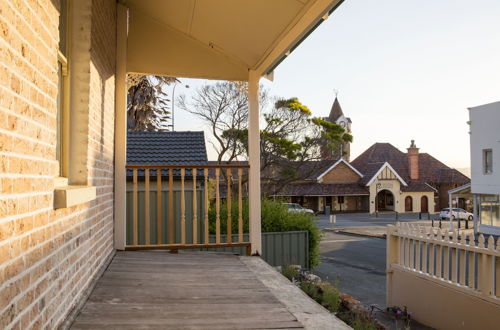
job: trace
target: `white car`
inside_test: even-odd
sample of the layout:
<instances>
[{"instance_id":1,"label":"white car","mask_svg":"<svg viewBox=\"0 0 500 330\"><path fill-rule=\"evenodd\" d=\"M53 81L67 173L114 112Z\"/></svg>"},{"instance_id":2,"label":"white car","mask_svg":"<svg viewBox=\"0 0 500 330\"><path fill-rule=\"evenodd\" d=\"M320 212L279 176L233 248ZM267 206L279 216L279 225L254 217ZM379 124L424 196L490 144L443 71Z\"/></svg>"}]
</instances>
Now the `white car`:
<instances>
[{"instance_id":1,"label":"white car","mask_svg":"<svg viewBox=\"0 0 500 330\"><path fill-rule=\"evenodd\" d=\"M295 203L283 203L288 209L289 212L297 212L314 214L314 211L310 209L304 208L299 204Z\"/></svg>"},{"instance_id":2,"label":"white car","mask_svg":"<svg viewBox=\"0 0 500 330\"><path fill-rule=\"evenodd\" d=\"M473 214L464 210L460 208L452 208L452 220L460 219L467 220L473 220ZM439 215L441 219L449 219L450 214L449 209L450 208L445 208L441 210L440 215Z\"/></svg>"}]
</instances>

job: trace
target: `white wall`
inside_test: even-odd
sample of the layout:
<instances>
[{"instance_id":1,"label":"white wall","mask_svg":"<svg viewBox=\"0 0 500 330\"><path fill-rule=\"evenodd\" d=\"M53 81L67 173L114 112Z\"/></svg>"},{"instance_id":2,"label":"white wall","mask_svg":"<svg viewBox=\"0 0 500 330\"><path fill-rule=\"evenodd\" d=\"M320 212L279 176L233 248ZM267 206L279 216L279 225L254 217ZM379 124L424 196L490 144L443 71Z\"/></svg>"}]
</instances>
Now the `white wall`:
<instances>
[{"instance_id":1,"label":"white wall","mask_svg":"<svg viewBox=\"0 0 500 330\"><path fill-rule=\"evenodd\" d=\"M469 108L470 128L471 167L471 175L472 193L477 194L500 194L500 102L496 102L475 107ZM493 174L483 174L483 149L493 149Z\"/></svg>"}]
</instances>

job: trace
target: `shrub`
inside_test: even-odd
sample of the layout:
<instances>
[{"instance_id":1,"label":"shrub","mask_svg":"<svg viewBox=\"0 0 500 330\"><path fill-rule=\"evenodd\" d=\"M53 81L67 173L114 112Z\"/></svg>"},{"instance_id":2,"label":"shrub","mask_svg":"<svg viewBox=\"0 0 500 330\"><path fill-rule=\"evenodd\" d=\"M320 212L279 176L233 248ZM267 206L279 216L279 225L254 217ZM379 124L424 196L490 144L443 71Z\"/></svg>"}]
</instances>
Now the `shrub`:
<instances>
[{"instance_id":1,"label":"shrub","mask_svg":"<svg viewBox=\"0 0 500 330\"><path fill-rule=\"evenodd\" d=\"M330 311L333 312L338 312L341 304L341 300L340 293L337 287L327 282L323 282L320 284L320 288L322 291L322 300L321 304Z\"/></svg>"},{"instance_id":2,"label":"shrub","mask_svg":"<svg viewBox=\"0 0 500 330\"><path fill-rule=\"evenodd\" d=\"M288 265L283 265L281 271L282 275L283 275L291 281L296 278L300 275L300 272L296 269Z\"/></svg>"},{"instance_id":3,"label":"shrub","mask_svg":"<svg viewBox=\"0 0 500 330\"><path fill-rule=\"evenodd\" d=\"M313 217L311 214L294 212L289 212L286 206L281 202L267 199L263 199L261 205L261 224L262 232L275 232L298 231L307 230L309 233L309 269L319 264L319 245L321 238L321 232L317 226ZM220 226L221 234L227 234L227 201L223 200L220 206ZM237 233L238 227L238 201L233 199L231 203L231 217L232 233ZM244 232L248 234L249 223L248 200L244 199L242 208L243 228ZM216 230L216 210L213 204L209 210L209 230L211 234L215 234Z\"/></svg>"}]
</instances>

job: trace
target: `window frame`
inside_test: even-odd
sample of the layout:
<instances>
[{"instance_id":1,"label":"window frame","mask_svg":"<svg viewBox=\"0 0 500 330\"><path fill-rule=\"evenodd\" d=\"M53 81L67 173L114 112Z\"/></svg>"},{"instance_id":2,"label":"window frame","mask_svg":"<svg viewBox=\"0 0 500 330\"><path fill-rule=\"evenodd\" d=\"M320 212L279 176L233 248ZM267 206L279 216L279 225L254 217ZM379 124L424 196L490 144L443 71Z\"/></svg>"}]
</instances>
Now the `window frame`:
<instances>
[{"instance_id":1,"label":"window frame","mask_svg":"<svg viewBox=\"0 0 500 330\"><path fill-rule=\"evenodd\" d=\"M61 3L61 10L65 9L65 26L59 26L59 38L65 37L63 44L65 49L61 49L61 41L59 42L57 54L58 72L58 82L56 136L56 159L59 163L58 178L55 185L67 185L67 180L69 173L69 149L70 139L69 135L70 115L70 46L71 39L70 37L71 25L71 0L66 0L64 7L62 3L64 0ZM64 28L64 32L60 31ZM62 178L66 180L60 180Z\"/></svg>"},{"instance_id":2,"label":"window frame","mask_svg":"<svg viewBox=\"0 0 500 330\"><path fill-rule=\"evenodd\" d=\"M490 148L486 149L484 149L482 150L483 162L483 174L486 175L491 175L493 172L493 150ZM490 157L489 162L488 159L488 154Z\"/></svg>"}]
</instances>

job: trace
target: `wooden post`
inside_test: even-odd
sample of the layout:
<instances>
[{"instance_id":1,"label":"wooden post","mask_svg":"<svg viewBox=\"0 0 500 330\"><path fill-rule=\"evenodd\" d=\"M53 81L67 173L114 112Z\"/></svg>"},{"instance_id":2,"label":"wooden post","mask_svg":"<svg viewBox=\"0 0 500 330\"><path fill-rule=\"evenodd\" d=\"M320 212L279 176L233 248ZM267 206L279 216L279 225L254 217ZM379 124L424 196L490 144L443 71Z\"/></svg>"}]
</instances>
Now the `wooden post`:
<instances>
[{"instance_id":1,"label":"wooden post","mask_svg":"<svg viewBox=\"0 0 500 330\"><path fill-rule=\"evenodd\" d=\"M248 111L249 115L248 120L248 130L249 166L250 164L249 175L249 220L250 238L252 254L262 254L261 227L261 214L260 159L260 130L259 123L260 119L259 98L259 86L260 74L255 71L250 71L248 83L248 103L249 107Z\"/></svg>"},{"instance_id":2,"label":"wooden post","mask_svg":"<svg viewBox=\"0 0 500 330\"><path fill-rule=\"evenodd\" d=\"M132 207L133 213L133 244L136 245L138 244L138 185L137 170L135 167L133 170L133 209Z\"/></svg>"},{"instance_id":3,"label":"wooden post","mask_svg":"<svg viewBox=\"0 0 500 330\"><path fill-rule=\"evenodd\" d=\"M393 234L397 232L397 227L389 225L387 229L386 246L386 286L387 290L386 303L387 306L393 306L393 301L392 297L393 293L392 282L393 271L392 268L392 264L398 263L401 259L401 252L400 248L401 246L398 242L398 237Z\"/></svg>"},{"instance_id":4,"label":"wooden post","mask_svg":"<svg viewBox=\"0 0 500 330\"><path fill-rule=\"evenodd\" d=\"M128 12L128 8L121 4L117 4L116 31L116 58L115 83L115 116L114 139L114 243L114 247L119 250L125 249L127 235L126 230L126 169L127 115L127 97L126 74L127 50Z\"/></svg>"},{"instance_id":5,"label":"wooden post","mask_svg":"<svg viewBox=\"0 0 500 330\"><path fill-rule=\"evenodd\" d=\"M145 171L145 215L144 213L145 219L145 244L148 245L150 244L150 187L149 172L149 168L146 168Z\"/></svg>"},{"instance_id":6,"label":"wooden post","mask_svg":"<svg viewBox=\"0 0 500 330\"><path fill-rule=\"evenodd\" d=\"M174 201L173 180L173 173L174 169L170 168L172 169L169 169L169 184L168 205L168 222L167 226L168 234L168 243L170 244L174 244L175 242L175 234L174 213Z\"/></svg>"},{"instance_id":7,"label":"wooden post","mask_svg":"<svg viewBox=\"0 0 500 330\"><path fill-rule=\"evenodd\" d=\"M185 180L185 168L180 168L181 174L181 196L180 200L181 204L181 244L185 244L186 242L186 238L185 207L185 186L184 188Z\"/></svg>"},{"instance_id":8,"label":"wooden post","mask_svg":"<svg viewBox=\"0 0 500 330\"><path fill-rule=\"evenodd\" d=\"M432 243L430 244L429 245L429 253L428 264L429 262L428 272L429 274L434 276L435 274L435 269L434 265L435 261L435 256L434 249L435 245Z\"/></svg>"},{"instance_id":9,"label":"wooden post","mask_svg":"<svg viewBox=\"0 0 500 330\"><path fill-rule=\"evenodd\" d=\"M208 170L206 167L204 170L204 239L205 237L204 243L207 244L209 243L209 227L208 216L209 200L208 193L209 195L208 186Z\"/></svg>"},{"instance_id":10,"label":"wooden post","mask_svg":"<svg viewBox=\"0 0 500 330\"><path fill-rule=\"evenodd\" d=\"M231 238L232 233L231 228L231 168L227 168L227 194L226 198L227 204L227 243L231 243L232 241L232 236Z\"/></svg>"},{"instance_id":11,"label":"wooden post","mask_svg":"<svg viewBox=\"0 0 500 330\"><path fill-rule=\"evenodd\" d=\"M219 184L220 168L216 168L215 170L216 176L216 243L219 244L220 242L220 197Z\"/></svg>"},{"instance_id":12,"label":"wooden post","mask_svg":"<svg viewBox=\"0 0 500 330\"><path fill-rule=\"evenodd\" d=\"M162 244L162 192L162 182L161 184L162 176L162 169L158 167L157 172L157 244Z\"/></svg>"},{"instance_id":13,"label":"wooden post","mask_svg":"<svg viewBox=\"0 0 500 330\"><path fill-rule=\"evenodd\" d=\"M243 229L242 204L242 169L238 167L238 240L240 243L243 242Z\"/></svg>"},{"instance_id":14,"label":"wooden post","mask_svg":"<svg viewBox=\"0 0 500 330\"><path fill-rule=\"evenodd\" d=\"M193 225L192 232L192 242L193 244L197 244L198 240L197 239L198 234L197 231L197 202L196 177L197 169L193 168L192 172L193 180L193 191L192 204L193 210L192 227Z\"/></svg>"}]
</instances>

